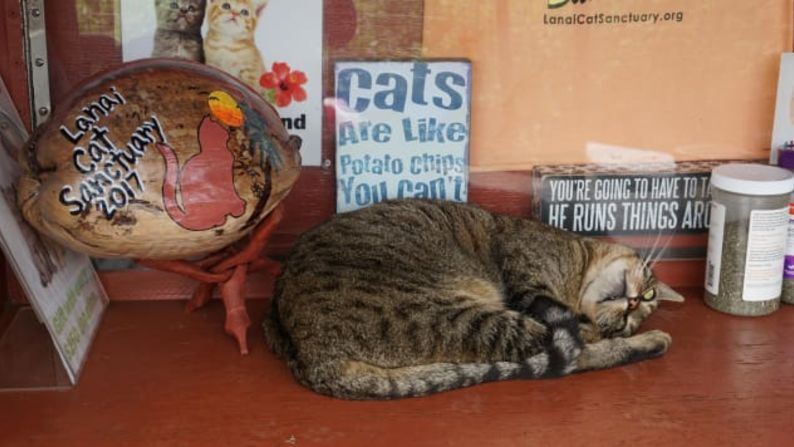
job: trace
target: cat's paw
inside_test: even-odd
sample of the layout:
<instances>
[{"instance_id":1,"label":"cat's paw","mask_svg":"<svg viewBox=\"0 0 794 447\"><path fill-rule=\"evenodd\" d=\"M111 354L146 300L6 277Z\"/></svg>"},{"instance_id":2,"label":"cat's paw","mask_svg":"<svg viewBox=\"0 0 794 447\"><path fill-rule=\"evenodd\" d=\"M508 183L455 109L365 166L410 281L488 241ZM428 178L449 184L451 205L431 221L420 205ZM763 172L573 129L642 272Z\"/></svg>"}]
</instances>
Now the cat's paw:
<instances>
[{"instance_id":1,"label":"cat's paw","mask_svg":"<svg viewBox=\"0 0 794 447\"><path fill-rule=\"evenodd\" d=\"M587 344L594 343L602 339L602 335L600 331L596 325L592 323L585 323L579 322L579 335L583 342Z\"/></svg>"},{"instance_id":2,"label":"cat's paw","mask_svg":"<svg viewBox=\"0 0 794 447\"><path fill-rule=\"evenodd\" d=\"M659 330L653 330L642 333L626 338L635 355L644 358L655 357L660 356L667 352L672 343L672 337L666 332Z\"/></svg>"}]
</instances>

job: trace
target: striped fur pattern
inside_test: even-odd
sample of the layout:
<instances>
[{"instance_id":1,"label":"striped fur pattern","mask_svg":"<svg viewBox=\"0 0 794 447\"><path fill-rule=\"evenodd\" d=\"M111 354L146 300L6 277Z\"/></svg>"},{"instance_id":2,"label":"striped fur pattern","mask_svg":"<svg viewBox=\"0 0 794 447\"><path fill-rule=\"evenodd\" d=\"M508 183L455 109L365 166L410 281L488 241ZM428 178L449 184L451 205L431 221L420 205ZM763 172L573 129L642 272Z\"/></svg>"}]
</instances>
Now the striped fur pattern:
<instances>
[{"instance_id":1,"label":"striped fur pattern","mask_svg":"<svg viewBox=\"0 0 794 447\"><path fill-rule=\"evenodd\" d=\"M473 206L443 202L409 200L388 202L335 217L299 238L277 281L272 306L263 326L268 344L286 362L300 383L322 394L351 399L387 399L417 396L498 380L559 377L575 372L611 367L661 355L671 346L671 336L658 330L632 335L641 321L656 308L661 292L677 295L654 278L645 262L628 248L585 239L530 220L494 215Z\"/></svg>"},{"instance_id":2,"label":"striped fur pattern","mask_svg":"<svg viewBox=\"0 0 794 447\"><path fill-rule=\"evenodd\" d=\"M204 43L204 51L207 64L217 67L238 78L257 91L261 90L259 79L265 71L265 63L254 41L258 20L269 0L209 0L207 10L208 31Z\"/></svg>"}]
</instances>

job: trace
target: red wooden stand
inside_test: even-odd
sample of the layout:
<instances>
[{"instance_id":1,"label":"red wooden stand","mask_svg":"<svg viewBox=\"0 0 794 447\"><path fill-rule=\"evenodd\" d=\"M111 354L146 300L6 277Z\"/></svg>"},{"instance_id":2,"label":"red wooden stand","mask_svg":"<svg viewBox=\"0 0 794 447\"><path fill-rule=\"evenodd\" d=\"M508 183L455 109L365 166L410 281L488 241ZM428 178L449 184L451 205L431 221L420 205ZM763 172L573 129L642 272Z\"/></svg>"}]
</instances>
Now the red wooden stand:
<instances>
[{"instance_id":1,"label":"red wooden stand","mask_svg":"<svg viewBox=\"0 0 794 447\"><path fill-rule=\"evenodd\" d=\"M192 311L204 305L211 298L214 287L219 286L226 311L225 331L237 340L242 355L248 354L247 337L247 330L250 325L250 320L245 304L245 283L248 273L263 270L276 277L280 272L280 266L278 262L262 256L263 251L277 226L284 216L283 205L279 204L254 230L246 244L239 250L227 249L195 262L176 260L178 261L151 260L145 259L135 260L142 266L180 274L195 279L200 282L186 306L186 311Z\"/></svg>"}]
</instances>

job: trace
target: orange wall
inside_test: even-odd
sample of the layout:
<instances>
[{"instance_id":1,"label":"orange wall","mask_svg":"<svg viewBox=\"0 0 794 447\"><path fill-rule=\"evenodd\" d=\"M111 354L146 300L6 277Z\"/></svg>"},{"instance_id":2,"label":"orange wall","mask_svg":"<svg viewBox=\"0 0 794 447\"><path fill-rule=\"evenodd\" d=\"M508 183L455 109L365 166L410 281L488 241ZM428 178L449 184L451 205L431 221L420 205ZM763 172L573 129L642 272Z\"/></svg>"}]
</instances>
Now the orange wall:
<instances>
[{"instance_id":1,"label":"orange wall","mask_svg":"<svg viewBox=\"0 0 794 447\"><path fill-rule=\"evenodd\" d=\"M473 93L471 167L482 170L523 169L537 164L612 161L631 161L649 155L632 149L648 150L655 161L666 158L684 160L768 157L780 52L792 50L792 2L788 0L747 1L743 0L591 0L550 10L545 0L509 0L466 2L455 0L425 0L424 55L431 57L467 57L473 61ZM549 25L550 17L626 13L645 13L682 12L684 19L651 24Z\"/></svg>"}]
</instances>

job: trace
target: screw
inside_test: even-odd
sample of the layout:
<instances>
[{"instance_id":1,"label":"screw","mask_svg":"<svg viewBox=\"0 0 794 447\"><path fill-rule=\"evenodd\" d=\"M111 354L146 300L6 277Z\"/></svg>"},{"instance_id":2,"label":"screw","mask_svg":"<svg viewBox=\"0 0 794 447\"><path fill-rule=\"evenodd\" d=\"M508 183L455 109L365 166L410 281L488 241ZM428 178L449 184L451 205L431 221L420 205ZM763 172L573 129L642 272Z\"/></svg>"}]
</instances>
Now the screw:
<instances>
[{"instance_id":1,"label":"screw","mask_svg":"<svg viewBox=\"0 0 794 447\"><path fill-rule=\"evenodd\" d=\"M325 159L322 164L323 167L326 168L330 168L332 164L331 160L329 159Z\"/></svg>"},{"instance_id":2,"label":"screw","mask_svg":"<svg viewBox=\"0 0 794 447\"><path fill-rule=\"evenodd\" d=\"M35 8L31 10L31 15L34 17L39 17L41 14L41 10L37 8Z\"/></svg>"},{"instance_id":3,"label":"screw","mask_svg":"<svg viewBox=\"0 0 794 447\"><path fill-rule=\"evenodd\" d=\"M38 110L39 115L44 116L48 114L49 112L49 108L45 106L41 107Z\"/></svg>"},{"instance_id":4,"label":"screw","mask_svg":"<svg viewBox=\"0 0 794 447\"><path fill-rule=\"evenodd\" d=\"M45 61L44 59L39 57L35 59L35 65L38 67L42 67L45 65Z\"/></svg>"}]
</instances>

